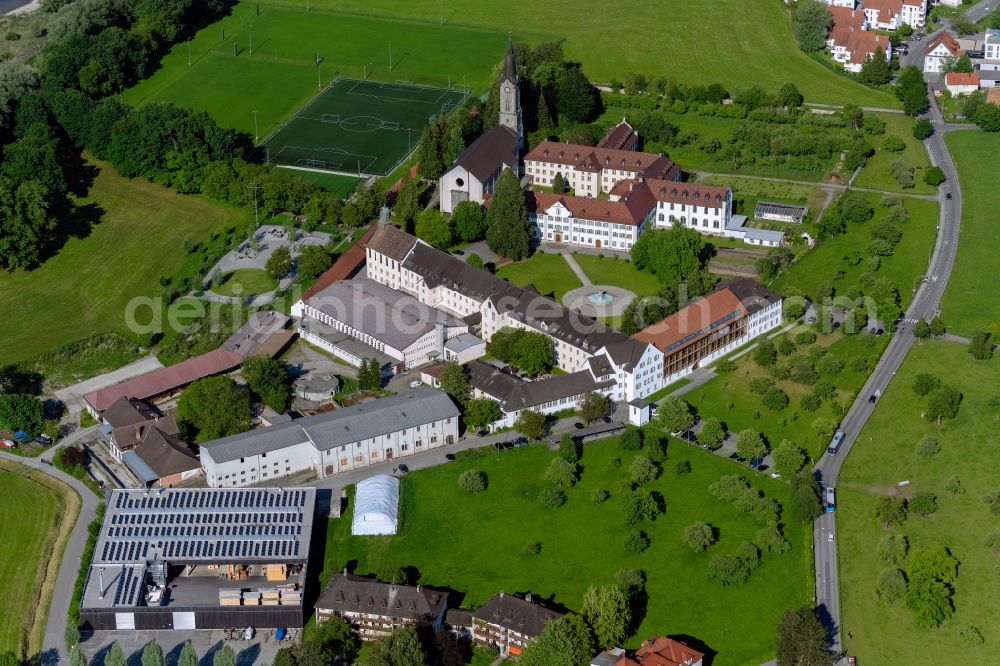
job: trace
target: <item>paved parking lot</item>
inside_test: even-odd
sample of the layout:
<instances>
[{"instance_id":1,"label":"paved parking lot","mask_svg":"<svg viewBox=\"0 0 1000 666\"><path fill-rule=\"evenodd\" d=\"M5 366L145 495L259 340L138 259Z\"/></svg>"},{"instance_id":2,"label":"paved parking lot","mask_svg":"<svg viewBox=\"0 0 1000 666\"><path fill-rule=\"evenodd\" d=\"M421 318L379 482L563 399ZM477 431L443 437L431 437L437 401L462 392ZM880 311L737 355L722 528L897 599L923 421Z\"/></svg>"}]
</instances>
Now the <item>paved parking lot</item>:
<instances>
[{"instance_id":1,"label":"paved parking lot","mask_svg":"<svg viewBox=\"0 0 1000 666\"><path fill-rule=\"evenodd\" d=\"M122 648L130 666L140 666L142 648L148 643L155 640L164 651L166 666L175 666L184 643L190 641L200 659L200 666L211 666L214 654L225 644L231 645L237 656L237 666L252 666L256 664L271 664L278 649L294 644L289 640L280 643L273 639L272 631L258 632L254 639L248 642L243 640L226 641L223 630L179 630L175 631L103 631L95 632L80 643L88 663L94 666L103 666L104 660L113 643L117 641Z\"/></svg>"}]
</instances>

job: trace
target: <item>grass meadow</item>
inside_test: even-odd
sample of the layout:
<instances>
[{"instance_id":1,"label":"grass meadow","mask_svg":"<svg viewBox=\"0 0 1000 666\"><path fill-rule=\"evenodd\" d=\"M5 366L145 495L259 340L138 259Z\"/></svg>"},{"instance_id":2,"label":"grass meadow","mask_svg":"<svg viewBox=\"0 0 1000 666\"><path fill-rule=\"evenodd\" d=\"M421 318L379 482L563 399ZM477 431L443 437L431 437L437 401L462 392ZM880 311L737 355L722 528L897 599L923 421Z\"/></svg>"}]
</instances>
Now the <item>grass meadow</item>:
<instances>
[{"instance_id":1,"label":"grass meadow","mask_svg":"<svg viewBox=\"0 0 1000 666\"><path fill-rule=\"evenodd\" d=\"M24 659L40 648L40 637L44 633L45 613L54 580L46 580L48 563L54 557L57 567L61 554L52 552L60 532L63 513L67 514L69 527L73 520L73 507L68 506L62 495L53 488L32 479L26 467L0 460L0 492L4 496L3 519L0 523L0 540L6 554L0 561L0 599L3 599L7 618L0 626L0 652L10 650ZM41 617L36 616L41 602ZM64 613L66 609L56 609L55 612ZM41 619L40 630L35 624Z\"/></svg>"},{"instance_id":2,"label":"grass meadow","mask_svg":"<svg viewBox=\"0 0 1000 666\"><path fill-rule=\"evenodd\" d=\"M272 170L285 174L293 175L308 181L329 192L344 198L348 197L361 182L358 178L336 174L274 166Z\"/></svg>"},{"instance_id":3,"label":"grass meadow","mask_svg":"<svg viewBox=\"0 0 1000 666\"><path fill-rule=\"evenodd\" d=\"M277 289L278 281L269 276L265 270L257 269L238 269L224 275L220 284L212 288L212 291L224 296L237 297L244 297L262 294Z\"/></svg>"},{"instance_id":4,"label":"grass meadow","mask_svg":"<svg viewBox=\"0 0 1000 666\"><path fill-rule=\"evenodd\" d=\"M768 377L769 373L754 362L752 352L745 354L736 360L736 368L731 372L721 373L707 383L684 396L702 419L711 416L721 419L730 432L739 432L747 428L763 433L772 449L785 438L801 446L816 459L829 443L829 439L819 437L812 426L818 416L839 422L841 417L834 403L847 408L868 377L868 370L860 372L853 370L851 363L854 358L861 357L868 359L868 368L874 366L888 341L888 336L874 337L865 335L845 336L838 334L820 334L814 346L825 348L825 353L838 356L844 363L844 368L838 373L824 372L820 363L816 363L820 378L830 381L837 389L834 399L824 399L819 409L811 412L800 408L801 397L811 391L812 387L787 380L775 381L775 385L789 396L788 407L776 413L763 406L760 397L750 390L750 382L757 377ZM796 344L795 352L808 355L810 346ZM788 359L779 355L778 364Z\"/></svg>"},{"instance_id":5,"label":"grass meadow","mask_svg":"<svg viewBox=\"0 0 1000 666\"><path fill-rule=\"evenodd\" d=\"M994 227L997 212L1000 208L1000 194L994 169L989 166L1000 152L1000 135L975 131L949 132L945 138L959 174L962 195L963 213L957 258L941 307L943 319L956 334L968 335L977 329L990 330L995 337L1000 336L1000 310L997 306L996 291L996 273L999 265L996 253Z\"/></svg>"},{"instance_id":6,"label":"grass meadow","mask_svg":"<svg viewBox=\"0 0 1000 666\"><path fill-rule=\"evenodd\" d=\"M657 293L662 285L652 273L640 270L631 263L611 256L606 257L580 253L573 256L594 285L611 285L621 287L629 290L641 297Z\"/></svg>"},{"instance_id":7,"label":"grass meadow","mask_svg":"<svg viewBox=\"0 0 1000 666\"><path fill-rule=\"evenodd\" d=\"M498 267L497 275L518 286L524 287L530 283L543 295L552 294L559 300L565 293L583 285L560 253L537 252L529 258L520 262L510 263Z\"/></svg>"},{"instance_id":8,"label":"grass meadow","mask_svg":"<svg viewBox=\"0 0 1000 666\"><path fill-rule=\"evenodd\" d=\"M1000 558L983 544L985 537L997 530L997 518L983 501L984 495L997 491L1000 472L998 409L987 404L1000 385L1000 359L974 361L964 345L941 341L916 343L854 445L839 477L837 513L843 632L854 634L848 648L861 664L995 664L1000 626L995 620L1000 609ZM903 534L909 541L910 551L937 546L946 546L960 563L953 598L956 614L936 629L917 629L913 615L901 600L892 606L874 596L879 573L888 566L875 555L879 539L889 534ZM909 480L904 495L927 490L937 495L938 511L925 517L910 515L900 529L884 530L873 517L878 497L901 492L896 483ZM927 402L910 389L916 373L931 372L962 392L963 398L957 418L938 427L921 417ZM941 452L928 458L916 455L916 443L927 434L939 439ZM981 647L971 647L959 637L965 627L976 627L986 641ZM944 486L956 476L966 492L953 496Z\"/></svg>"},{"instance_id":9,"label":"grass meadow","mask_svg":"<svg viewBox=\"0 0 1000 666\"><path fill-rule=\"evenodd\" d=\"M253 2L238 2L229 16L199 31L190 42L179 43L162 59L159 71L124 93L125 100L136 105L148 101L166 101L209 112L221 125L264 138L317 93L317 78L324 85L337 77L393 82L399 80L442 87L452 84L469 85L475 92L488 86L492 70L504 53L507 26L484 29L449 24L444 26L356 14L345 14L317 9L315 0L305 12L305 2L283 6ZM515 38L537 41L541 38L517 32ZM255 130L253 109L257 109Z\"/></svg>"},{"instance_id":10,"label":"grass meadow","mask_svg":"<svg viewBox=\"0 0 1000 666\"><path fill-rule=\"evenodd\" d=\"M869 159L855 183L859 187L918 194L934 194L938 189L925 183L923 177L926 170L930 165L928 156L922 142L913 136L914 122L912 118L899 114L884 113L876 115L886 122L886 134L867 138L875 149L875 154ZM915 167L914 177L915 181L914 187L905 189L900 186L889 170L889 165L897 159L901 159ZM902 138L906 146L902 151L894 153L882 149L882 141L890 135Z\"/></svg>"},{"instance_id":11,"label":"grass meadow","mask_svg":"<svg viewBox=\"0 0 1000 666\"><path fill-rule=\"evenodd\" d=\"M821 282L829 281L840 294L858 283L860 275L870 269L866 260L853 267L844 258L851 249L863 250L870 240L869 224L848 226L847 233L820 241L816 247L806 252L783 273L769 284L770 288L782 293L794 288L809 296L815 295ZM913 289L926 268L934 242L936 231L938 206L934 201L906 198L903 202L910 214L910 221L902 226L902 237L891 256L881 258L880 266L875 275L889 277L897 286L904 310L912 299ZM881 197L875 194L865 194L875 209L875 222L884 216L888 210L879 204Z\"/></svg>"},{"instance_id":12,"label":"grass meadow","mask_svg":"<svg viewBox=\"0 0 1000 666\"><path fill-rule=\"evenodd\" d=\"M330 521L322 582L351 562L357 574L371 573L384 563L416 567L421 585L455 590L449 605L475 609L496 592L530 593L552 605L578 612L587 587L609 583L620 568L644 569L649 605L626 645L633 647L653 634L688 634L718 652L714 665L759 664L774 656L774 630L783 611L809 601L812 571L810 532L797 524L784 527L791 549L785 554L766 554L747 584L721 588L706 577L707 564L716 553L732 553L741 542L752 538L758 527L747 515L711 496L707 487L721 476L741 472L735 464L673 439L662 477L648 485L663 495L666 513L639 526L650 537L650 548L637 556L625 553L622 543L630 529L622 519L623 483L635 453L621 450L614 439L587 444L583 452L581 481L566 491L567 503L556 509L542 508L537 497L553 452L536 445L497 453L483 450L460 453L454 463L411 473L402 479L400 530L392 537L351 536L351 513ZM694 553L683 541L683 528L696 521L705 521L719 529L719 542L702 553ZM458 476L465 469L476 469L488 475L488 490L469 495L458 486ZM786 504L789 494L786 484L755 476L748 481L769 497ZM593 489L609 489L610 499L599 505L590 500ZM540 540L540 554L523 554L524 545ZM677 476L676 465L689 460L692 473Z\"/></svg>"},{"instance_id":13,"label":"grass meadow","mask_svg":"<svg viewBox=\"0 0 1000 666\"><path fill-rule=\"evenodd\" d=\"M716 81L732 89L756 85L775 92L784 82L793 81L799 86L807 101L870 106L897 107L899 102L888 92L871 89L838 74L809 58L797 48L792 34L789 15L783 3L772 0L718 0L708 3L679 0L623 0L612 5L596 0L553 0L542 3L483 3L476 0L415 0L406 4L393 0L309 0L309 6L325 10L352 11L365 16L408 17L427 25L438 26L443 16L445 27L466 25L504 32L514 28L554 33L565 38L564 49L569 58L581 62L588 75L595 81L623 80L627 72L640 72L652 77L667 76L686 83L706 85ZM302 8L307 0L268 0L268 4Z\"/></svg>"},{"instance_id":14,"label":"grass meadow","mask_svg":"<svg viewBox=\"0 0 1000 666\"><path fill-rule=\"evenodd\" d=\"M17 322L0 328L0 359L13 363L94 334L111 331L128 334L125 317L128 301L139 296L155 297L160 293L159 276L174 274L191 261L198 261L198 254L185 252L181 243L185 238L195 243L207 243L212 235L245 220L245 213L198 196L182 195L142 179L123 179L107 163L95 162L98 172L86 198L77 202L95 221L85 236L70 238L57 254L32 271L0 272L0 310L17 314Z\"/></svg>"}]
</instances>

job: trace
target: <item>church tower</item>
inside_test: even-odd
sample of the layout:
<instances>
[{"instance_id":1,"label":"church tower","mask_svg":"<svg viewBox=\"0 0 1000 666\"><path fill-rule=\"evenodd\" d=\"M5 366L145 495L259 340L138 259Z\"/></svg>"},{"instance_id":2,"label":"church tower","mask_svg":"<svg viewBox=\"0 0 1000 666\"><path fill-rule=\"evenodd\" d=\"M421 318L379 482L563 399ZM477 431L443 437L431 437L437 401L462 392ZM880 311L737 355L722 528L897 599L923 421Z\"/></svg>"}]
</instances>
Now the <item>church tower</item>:
<instances>
[{"instance_id":1,"label":"church tower","mask_svg":"<svg viewBox=\"0 0 1000 666\"><path fill-rule=\"evenodd\" d=\"M507 127L514 131L517 137L519 150L523 148L523 125L519 86L519 79L517 72L512 41L509 33L506 54L500 78L500 100L499 125Z\"/></svg>"}]
</instances>

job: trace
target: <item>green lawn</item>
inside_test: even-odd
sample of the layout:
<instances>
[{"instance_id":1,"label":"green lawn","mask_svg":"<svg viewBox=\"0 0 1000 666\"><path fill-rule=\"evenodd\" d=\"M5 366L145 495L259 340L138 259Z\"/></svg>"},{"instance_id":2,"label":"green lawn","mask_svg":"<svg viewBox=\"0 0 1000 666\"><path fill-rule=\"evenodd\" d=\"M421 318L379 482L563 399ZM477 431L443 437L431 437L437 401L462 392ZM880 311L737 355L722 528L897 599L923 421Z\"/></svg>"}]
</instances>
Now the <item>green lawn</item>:
<instances>
[{"instance_id":1,"label":"green lawn","mask_svg":"<svg viewBox=\"0 0 1000 666\"><path fill-rule=\"evenodd\" d=\"M574 254L574 257L585 273L595 285L611 285L627 289L641 296L651 295L659 291L661 285L659 281L653 274L637 269L632 263L613 257L607 257L585 254Z\"/></svg>"},{"instance_id":2,"label":"green lawn","mask_svg":"<svg viewBox=\"0 0 1000 666\"><path fill-rule=\"evenodd\" d=\"M0 599L4 600L7 618L0 626L0 652L9 650L26 657L21 650L27 649L27 633L32 630L37 599L40 569L46 565L57 533L60 513L64 508L62 498L53 490L15 472L6 471L8 463L4 463L4 468L0 468L0 493L3 497L3 518L0 522L0 540L6 555L0 559ZM55 612L64 613L66 609L56 609Z\"/></svg>"},{"instance_id":3,"label":"green lawn","mask_svg":"<svg viewBox=\"0 0 1000 666\"><path fill-rule=\"evenodd\" d=\"M483 3L476 0L452 0L443 4L429 1L399 4L398 0L311 0L312 5L379 16L408 16L437 26L443 9L446 26L472 25L505 31L514 26L541 26L566 38L563 48L570 59L582 62L586 73L596 81L622 80L630 70L653 77L666 76L691 84L705 85L717 81L734 90L756 84L774 92L786 81L795 81L808 101L898 107L898 103L890 93L872 90L835 73L810 59L796 47L785 4L769 0L716 0L709 9L702 3L679 0L624 0L613 5L595 0L576 2L557 0L541 3ZM303 0L271 0L284 5L301 6Z\"/></svg>"},{"instance_id":4,"label":"green lawn","mask_svg":"<svg viewBox=\"0 0 1000 666\"><path fill-rule=\"evenodd\" d=\"M209 112L221 125L255 135L253 109L257 109L256 135L262 139L317 93L316 53L320 55L319 77L324 85L337 77L393 82L400 80L441 87L452 83L480 90L488 85L493 66L502 58L508 24L490 29L420 23L392 18L377 18L366 8L353 15L328 10L312 0L311 11L305 12L305 2L288 3L284 8L264 2L239 2L229 16L199 31L190 43L178 43L162 60L159 70L124 94L125 101L135 104L151 100L171 102ZM517 32L515 38L539 41L540 37Z\"/></svg>"},{"instance_id":5,"label":"green lawn","mask_svg":"<svg viewBox=\"0 0 1000 666\"><path fill-rule=\"evenodd\" d=\"M158 281L161 275L172 275L190 262L201 261L197 252L186 253L181 243L186 238L195 243L207 243L212 235L245 220L245 212L209 201L199 196L183 195L141 179L121 179L108 164L96 163L101 168L87 197L78 203L97 220L86 236L70 238L57 254L35 270L0 273L0 311L17 314L17 322L0 329L0 358L7 362L19 361L93 334L111 331L128 334L125 318L127 304L135 297L156 297L162 291Z\"/></svg>"},{"instance_id":6,"label":"green lawn","mask_svg":"<svg viewBox=\"0 0 1000 666\"><path fill-rule=\"evenodd\" d=\"M996 664L996 647L1000 642L1000 625L995 621L1000 608L999 557L982 545L985 537L997 530L997 519L982 501L984 495L997 491L1000 474L1000 460L993 450L998 444L997 409L986 404L1000 387L1000 360L974 362L964 346L937 340L915 345L851 451L839 479L837 511L843 632L853 632L854 639L846 645L860 664ZM937 546L947 546L960 563L954 589L955 615L937 629L918 629L912 615L901 601L892 606L876 599L874 592L880 571L887 566L875 555L878 539L891 532L907 536L911 550ZM910 516L901 528L886 532L873 518L877 497L899 492L895 484L908 479L907 496L922 489L937 494L939 510L927 517ZM910 389L916 373L932 372L962 392L963 398L958 417L938 428L921 417L927 402ZM929 459L915 453L916 442L927 433L939 439L942 451ZM977 649L966 646L958 635L968 625L980 630L986 643ZM957 477L967 492L953 497L944 487L952 477Z\"/></svg>"},{"instance_id":7,"label":"green lawn","mask_svg":"<svg viewBox=\"0 0 1000 666\"><path fill-rule=\"evenodd\" d=\"M730 431L737 432L749 428L763 433L772 448L787 438L805 449L816 459L829 443L829 439L819 437L813 428L815 418L824 417L839 423L841 417L835 402L845 409L850 404L868 376L868 371L852 371L851 361L857 357L867 358L871 369L888 341L888 336L874 337L865 335L849 336L832 334L820 336L815 345L827 348L827 354L834 354L844 361L844 369L836 373L825 373L816 362L820 377L830 381L838 389L833 400L824 400L817 411L809 412L800 407L801 397L811 391L811 387L786 380L774 382L791 400L783 411L773 412L762 405L760 396L750 391L749 384L756 377L768 376L768 372L753 361L753 351L737 359L735 371L720 374L698 389L685 395L684 399L694 407L701 418L713 416L722 420ZM796 353L809 355L809 346L796 345ZM778 364L787 363L787 358L779 355Z\"/></svg>"},{"instance_id":8,"label":"green lawn","mask_svg":"<svg viewBox=\"0 0 1000 666\"><path fill-rule=\"evenodd\" d=\"M1000 312L996 306L995 286L998 264L995 246L995 218L1000 206L1000 193L992 164L1000 150L1000 135L975 131L949 132L945 138L958 171L961 184L963 211L957 260L942 302L942 317L956 333L967 335L978 329L990 330L995 336L1000 336Z\"/></svg>"},{"instance_id":9,"label":"green lawn","mask_svg":"<svg viewBox=\"0 0 1000 666\"><path fill-rule=\"evenodd\" d=\"M565 293L583 285L561 255L562 254L537 252L528 259L504 265L497 270L497 275L509 281L514 284L522 287L532 283L542 295L553 294L559 300Z\"/></svg>"},{"instance_id":10,"label":"green lawn","mask_svg":"<svg viewBox=\"0 0 1000 666\"><path fill-rule=\"evenodd\" d=\"M273 169L283 174L289 174L304 179L325 190L344 198L348 197L354 190L360 182L358 178L336 174L301 170L277 166Z\"/></svg>"},{"instance_id":11,"label":"green lawn","mask_svg":"<svg viewBox=\"0 0 1000 666\"><path fill-rule=\"evenodd\" d=\"M913 119L904 115L883 113L875 115L886 121L886 134L881 136L868 137L869 142L875 147L875 154L869 159L855 183L859 187L920 194L933 194L938 189L923 182L924 173L930 165L929 158L922 142L915 138L912 133L914 124ZM915 167L915 187L903 190L889 171L889 165L897 159L901 159ZM902 151L894 153L882 150L882 142L889 134L905 140L906 148Z\"/></svg>"},{"instance_id":12,"label":"green lawn","mask_svg":"<svg viewBox=\"0 0 1000 666\"><path fill-rule=\"evenodd\" d=\"M734 178L723 176L708 176L701 181L708 185L727 186L733 190L734 212L752 218L758 201L762 200L775 202L806 205L810 205L810 219L818 212L815 205L822 205L825 196L823 190L813 186L748 178ZM740 241L737 247L746 245Z\"/></svg>"},{"instance_id":13,"label":"green lawn","mask_svg":"<svg viewBox=\"0 0 1000 666\"><path fill-rule=\"evenodd\" d=\"M470 452L459 454L457 462L408 474L403 480L400 530L395 537L351 537L349 512L330 523L322 582L351 562L358 573L370 573L383 563L417 567L421 584L451 588L458 593L457 606L474 609L499 591L526 593L578 612L587 586L610 582L621 567L645 570L649 603L643 618L626 644L633 647L653 634L689 634L717 651L716 666L762 663L774 656L774 629L783 611L809 601L812 569L809 531L797 525L784 527L792 549L783 555L766 554L747 584L722 589L705 577L708 563L716 553L731 553L742 541L752 538L759 526L731 505L721 503L709 494L708 486L723 475L738 472L738 468L726 460L673 440L663 476L650 484L665 500L666 512L651 523L641 524L651 541L650 549L639 555L626 555L621 542L630 529L623 524L621 486L634 454L620 449L612 439L585 445L581 481L567 492L567 504L557 509L543 509L537 499L552 452L539 445L497 453ZM695 554L682 540L683 527L700 519L718 528L721 540L704 553ZM469 496L456 483L461 471L472 468L486 473L490 487L483 493ZM784 484L756 477L750 480L769 497L787 503L789 491ZM589 499L594 488L608 488L612 498L597 506ZM524 545L540 540L542 552L533 556L521 554ZM682 460L690 461L692 474L675 476L675 466ZM612 468L612 459L620 459L620 468Z\"/></svg>"},{"instance_id":14,"label":"green lawn","mask_svg":"<svg viewBox=\"0 0 1000 666\"><path fill-rule=\"evenodd\" d=\"M805 253L769 286L780 293L794 288L809 296L815 295L821 282L829 280L837 292L844 292L858 283L859 276L870 269L866 260L853 267L843 259L852 248L863 250L870 240L869 223L862 225L850 226L845 234L820 241L815 248ZM876 275L890 277L898 288L904 309L912 299L913 289L926 269L936 233L938 205L932 201L906 198L904 203L910 214L910 221L902 227L902 238L891 256L882 258ZM866 196L875 208L875 222L888 212L880 204L880 195L868 194ZM844 271L840 278L838 271Z\"/></svg>"},{"instance_id":15,"label":"green lawn","mask_svg":"<svg viewBox=\"0 0 1000 666\"><path fill-rule=\"evenodd\" d=\"M225 296L233 296L242 297L261 294L275 290L278 286L278 281L270 277L263 269L238 269L224 275L221 284L212 288L213 292Z\"/></svg>"}]
</instances>

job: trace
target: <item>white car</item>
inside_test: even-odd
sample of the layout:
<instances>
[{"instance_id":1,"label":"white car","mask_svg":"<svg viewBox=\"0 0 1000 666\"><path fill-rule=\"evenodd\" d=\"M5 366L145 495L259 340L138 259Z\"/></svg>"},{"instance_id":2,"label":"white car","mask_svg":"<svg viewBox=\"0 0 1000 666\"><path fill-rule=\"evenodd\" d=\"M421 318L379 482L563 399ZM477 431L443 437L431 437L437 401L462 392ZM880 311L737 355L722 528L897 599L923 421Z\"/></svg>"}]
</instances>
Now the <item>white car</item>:
<instances>
[{"instance_id":1,"label":"white car","mask_svg":"<svg viewBox=\"0 0 1000 666\"><path fill-rule=\"evenodd\" d=\"M409 386L412 390L413 389L420 387L423 383L422 381L418 379L414 379L409 382Z\"/></svg>"}]
</instances>

